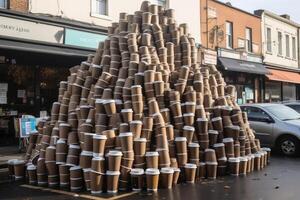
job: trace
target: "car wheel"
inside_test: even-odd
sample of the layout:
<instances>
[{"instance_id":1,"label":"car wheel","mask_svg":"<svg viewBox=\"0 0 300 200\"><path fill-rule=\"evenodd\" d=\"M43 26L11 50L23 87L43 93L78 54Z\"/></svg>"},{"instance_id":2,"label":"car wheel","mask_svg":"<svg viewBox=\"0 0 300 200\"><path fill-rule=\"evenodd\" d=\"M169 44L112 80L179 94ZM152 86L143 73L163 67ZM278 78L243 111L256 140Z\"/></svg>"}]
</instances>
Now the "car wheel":
<instances>
[{"instance_id":1,"label":"car wheel","mask_svg":"<svg viewBox=\"0 0 300 200\"><path fill-rule=\"evenodd\" d=\"M282 138L281 138L278 143L278 148L280 152L281 153L287 156L295 156L299 153L300 143L299 145L299 140L291 136L287 136Z\"/></svg>"}]
</instances>

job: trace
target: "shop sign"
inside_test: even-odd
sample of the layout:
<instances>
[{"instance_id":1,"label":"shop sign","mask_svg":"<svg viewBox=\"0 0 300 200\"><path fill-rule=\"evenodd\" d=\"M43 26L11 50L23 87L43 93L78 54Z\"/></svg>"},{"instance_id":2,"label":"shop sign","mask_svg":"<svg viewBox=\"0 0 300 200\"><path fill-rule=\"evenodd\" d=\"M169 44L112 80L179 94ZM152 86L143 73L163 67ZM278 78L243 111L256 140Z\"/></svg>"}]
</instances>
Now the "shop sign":
<instances>
[{"instance_id":1,"label":"shop sign","mask_svg":"<svg viewBox=\"0 0 300 200\"><path fill-rule=\"evenodd\" d=\"M32 117L23 117L25 118L21 117L23 118L19 118L20 134L21 139L22 138L29 137L29 136L32 131L36 131L36 118Z\"/></svg>"},{"instance_id":2,"label":"shop sign","mask_svg":"<svg viewBox=\"0 0 300 200\"><path fill-rule=\"evenodd\" d=\"M95 49L99 47L98 46L99 42L104 41L107 37L106 35L98 33L94 33L82 31L71 29L66 28L65 31L65 39L64 43L67 45L77 46L80 47L91 48Z\"/></svg>"},{"instance_id":3,"label":"shop sign","mask_svg":"<svg viewBox=\"0 0 300 200\"><path fill-rule=\"evenodd\" d=\"M56 26L44 24L37 22L28 21L19 19L11 18L3 16L0 16L0 36L12 37L14 38L31 40L51 43L62 44L63 42L63 37L64 29L65 28Z\"/></svg>"},{"instance_id":4,"label":"shop sign","mask_svg":"<svg viewBox=\"0 0 300 200\"><path fill-rule=\"evenodd\" d=\"M216 65L217 63L217 52L212 50L206 49L204 49L203 54L203 58L202 62L205 66L207 64Z\"/></svg>"}]
</instances>

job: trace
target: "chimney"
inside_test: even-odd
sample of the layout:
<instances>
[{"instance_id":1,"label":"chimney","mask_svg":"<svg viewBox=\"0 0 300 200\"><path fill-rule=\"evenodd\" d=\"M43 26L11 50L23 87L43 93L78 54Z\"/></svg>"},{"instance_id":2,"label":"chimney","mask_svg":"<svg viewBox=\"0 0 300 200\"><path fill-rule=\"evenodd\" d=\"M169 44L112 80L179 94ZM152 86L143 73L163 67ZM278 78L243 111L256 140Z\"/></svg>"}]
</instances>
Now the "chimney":
<instances>
[{"instance_id":1,"label":"chimney","mask_svg":"<svg viewBox=\"0 0 300 200\"><path fill-rule=\"evenodd\" d=\"M286 19L289 20L290 20L290 15L286 14L282 14L284 15L280 15L281 17Z\"/></svg>"},{"instance_id":2,"label":"chimney","mask_svg":"<svg viewBox=\"0 0 300 200\"><path fill-rule=\"evenodd\" d=\"M225 4L231 7L232 7L232 4L230 2L226 2Z\"/></svg>"}]
</instances>

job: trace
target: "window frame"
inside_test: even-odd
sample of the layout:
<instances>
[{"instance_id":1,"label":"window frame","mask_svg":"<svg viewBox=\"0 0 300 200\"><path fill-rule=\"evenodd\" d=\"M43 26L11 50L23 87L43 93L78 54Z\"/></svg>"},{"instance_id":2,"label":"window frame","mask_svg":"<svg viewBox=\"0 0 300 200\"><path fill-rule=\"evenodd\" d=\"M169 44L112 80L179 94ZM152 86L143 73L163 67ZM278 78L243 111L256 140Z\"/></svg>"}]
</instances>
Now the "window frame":
<instances>
[{"instance_id":1,"label":"window frame","mask_svg":"<svg viewBox=\"0 0 300 200\"><path fill-rule=\"evenodd\" d=\"M253 52L253 48L252 46L253 42L252 29L253 28L247 27L246 26L245 32L246 44L246 48L247 52ZM249 31L249 38L247 38L247 31Z\"/></svg>"},{"instance_id":2,"label":"window frame","mask_svg":"<svg viewBox=\"0 0 300 200\"><path fill-rule=\"evenodd\" d=\"M281 56L283 55L283 36L282 38L283 35L281 31L278 31L278 39L277 37L278 41L278 55Z\"/></svg>"},{"instance_id":3,"label":"window frame","mask_svg":"<svg viewBox=\"0 0 300 200\"><path fill-rule=\"evenodd\" d=\"M90 16L106 20L112 21L112 19L109 15L109 2L108 0L104 0L106 1L106 14L104 15L97 12L96 3L97 0L92 0L90 1L91 7L91 9Z\"/></svg>"},{"instance_id":4,"label":"window frame","mask_svg":"<svg viewBox=\"0 0 300 200\"><path fill-rule=\"evenodd\" d=\"M296 42L297 44L296 40L296 37L294 36L292 36L292 59L296 60L297 58L297 47Z\"/></svg>"},{"instance_id":5,"label":"window frame","mask_svg":"<svg viewBox=\"0 0 300 200\"><path fill-rule=\"evenodd\" d=\"M272 53L272 31L271 27L267 27L266 30L266 37L267 49L267 53ZM270 35L270 39L269 37ZM269 33L271 34L268 34Z\"/></svg>"},{"instance_id":6,"label":"window frame","mask_svg":"<svg viewBox=\"0 0 300 200\"><path fill-rule=\"evenodd\" d=\"M7 9L8 4L7 6L7 0L3 0L4 4L4 7L0 7L0 9ZM0 1L1 1L2 0L0 0Z\"/></svg>"},{"instance_id":7,"label":"window frame","mask_svg":"<svg viewBox=\"0 0 300 200\"><path fill-rule=\"evenodd\" d=\"M285 34L286 46L286 53L285 54L286 58L291 58L290 51L290 35L289 34Z\"/></svg>"},{"instance_id":8,"label":"window frame","mask_svg":"<svg viewBox=\"0 0 300 200\"><path fill-rule=\"evenodd\" d=\"M233 36L233 22L229 21L227 21L225 22L226 40L226 48L231 49L233 49L234 45ZM230 26L230 33L227 28L229 27L227 27L228 23ZM231 45L229 45L229 41L231 41Z\"/></svg>"}]
</instances>

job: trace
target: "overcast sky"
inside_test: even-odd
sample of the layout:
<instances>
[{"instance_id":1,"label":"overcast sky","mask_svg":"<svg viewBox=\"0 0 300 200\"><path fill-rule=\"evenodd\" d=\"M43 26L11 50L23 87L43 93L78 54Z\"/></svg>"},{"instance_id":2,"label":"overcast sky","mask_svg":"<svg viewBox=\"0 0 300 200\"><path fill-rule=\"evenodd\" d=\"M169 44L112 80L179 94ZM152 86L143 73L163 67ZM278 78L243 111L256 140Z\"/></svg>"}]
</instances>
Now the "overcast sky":
<instances>
[{"instance_id":1,"label":"overcast sky","mask_svg":"<svg viewBox=\"0 0 300 200\"><path fill-rule=\"evenodd\" d=\"M259 9L263 9L268 10L280 15L283 14L288 14L291 16L291 20L300 23L300 0L221 0L219 1L226 2L231 2L232 5L239 8L247 11L253 13L253 11Z\"/></svg>"}]
</instances>

